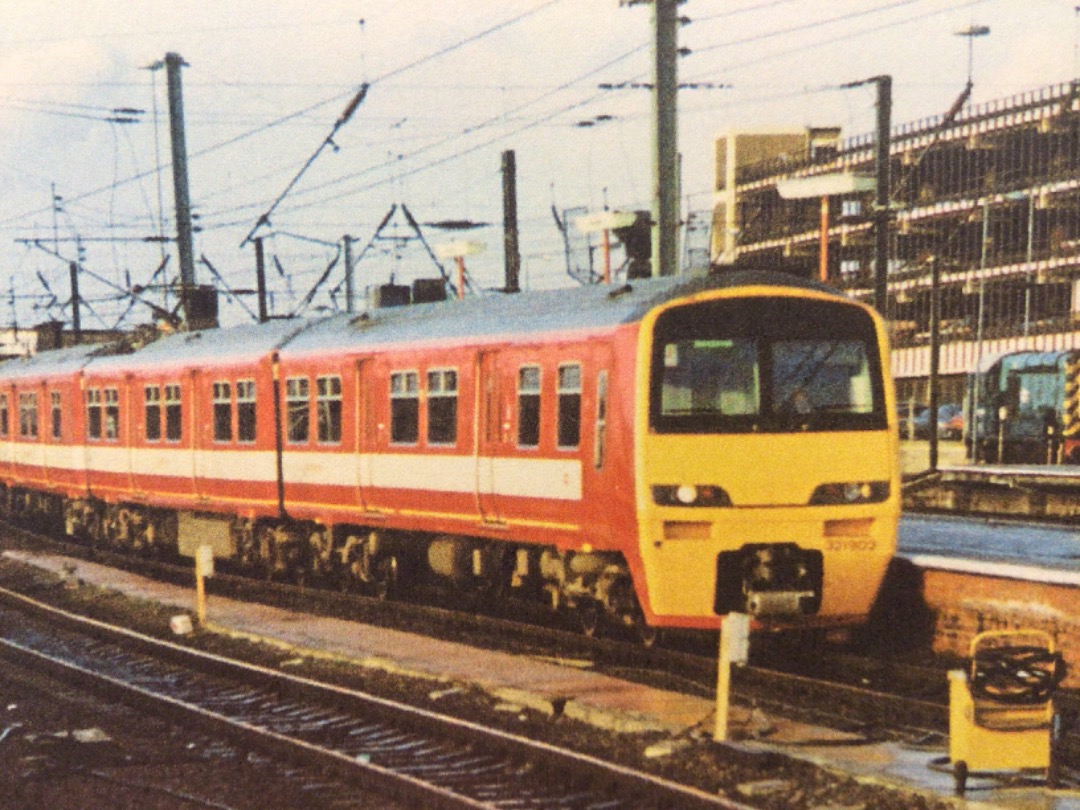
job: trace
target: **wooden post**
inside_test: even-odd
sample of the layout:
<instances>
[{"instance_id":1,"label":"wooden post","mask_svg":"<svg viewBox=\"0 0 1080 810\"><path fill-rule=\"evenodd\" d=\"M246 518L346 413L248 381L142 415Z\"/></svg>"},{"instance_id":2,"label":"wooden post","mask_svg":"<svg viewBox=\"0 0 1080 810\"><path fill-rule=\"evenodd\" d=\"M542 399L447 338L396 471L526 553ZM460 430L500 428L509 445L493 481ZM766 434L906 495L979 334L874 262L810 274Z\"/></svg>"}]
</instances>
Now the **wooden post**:
<instances>
[{"instance_id":1,"label":"wooden post","mask_svg":"<svg viewBox=\"0 0 1080 810\"><path fill-rule=\"evenodd\" d=\"M723 742L729 740L730 689L731 683L731 669L733 664L744 664L748 661L749 641L749 615L740 613L730 613L723 618L721 627L719 651L717 697L715 717L714 741Z\"/></svg>"},{"instance_id":2,"label":"wooden post","mask_svg":"<svg viewBox=\"0 0 1080 810\"><path fill-rule=\"evenodd\" d=\"M829 230L829 197L823 194L820 201L820 244L819 277L820 281L824 283L828 281Z\"/></svg>"},{"instance_id":3,"label":"wooden post","mask_svg":"<svg viewBox=\"0 0 1080 810\"><path fill-rule=\"evenodd\" d=\"M196 612L199 626L204 627L206 623L207 608L206 599L205 578L214 574L213 550L210 545L204 544L196 548L195 559L196 593Z\"/></svg>"}]
</instances>

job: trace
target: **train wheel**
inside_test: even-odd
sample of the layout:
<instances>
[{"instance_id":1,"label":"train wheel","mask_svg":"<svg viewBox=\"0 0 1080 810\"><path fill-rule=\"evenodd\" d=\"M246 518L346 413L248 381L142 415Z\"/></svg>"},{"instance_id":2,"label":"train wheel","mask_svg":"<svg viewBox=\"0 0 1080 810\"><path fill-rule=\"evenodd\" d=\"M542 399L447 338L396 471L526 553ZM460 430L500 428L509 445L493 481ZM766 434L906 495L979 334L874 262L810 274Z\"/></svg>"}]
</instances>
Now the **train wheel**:
<instances>
[{"instance_id":1,"label":"train wheel","mask_svg":"<svg viewBox=\"0 0 1080 810\"><path fill-rule=\"evenodd\" d=\"M650 649L657 645L661 636L661 629L649 624L646 620L641 610L635 612L632 621L632 627L635 638L640 645L646 649Z\"/></svg>"},{"instance_id":2,"label":"train wheel","mask_svg":"<svg viewBox=\"0 0 1080 810\"><path fill-rule=\"evenodd\" d=\"M274 527L268 524L262 524L255 529L255 569L260 577L266 580L270 580L274 578L277 562L277 547Z\"/></svg>"},{"instance_id":3,"label":"train wheel","mask_svg":"<svg viewBox=\"0 0 1080 810\"><path fill-rule=\"evenodd\" d=\"M92 549L97 550L102 548L105 544L105 529L103 525L103 521L99 510L95 509L89 509L84 523L86 536Z\"/></svg>"},{"instance_id":4,"label":"train wheel","mask_svg":"<svg viewBox=\"0 0 1080 810\"><path fill-rule=\"evenodd\" d=\"M575 613L578 618L580 628L583 635L589 638L597 638L601 635L602 623L602 612L600 606L594 601L590 600L576 607Z\"/></svg>"},{"instance_id":5,"label":"train wheel","mask_svg":"<svg viewBox=\"0 0 1080 810\"><path fill-rule=\"evenodd\" d=\"M388 555L374 561L370 568L371 578L367 583L367 587L370 594L379 599L386 599L392 597L398 585L399 575L399 564L396 556Z\"/></svg>"}]
</instances>

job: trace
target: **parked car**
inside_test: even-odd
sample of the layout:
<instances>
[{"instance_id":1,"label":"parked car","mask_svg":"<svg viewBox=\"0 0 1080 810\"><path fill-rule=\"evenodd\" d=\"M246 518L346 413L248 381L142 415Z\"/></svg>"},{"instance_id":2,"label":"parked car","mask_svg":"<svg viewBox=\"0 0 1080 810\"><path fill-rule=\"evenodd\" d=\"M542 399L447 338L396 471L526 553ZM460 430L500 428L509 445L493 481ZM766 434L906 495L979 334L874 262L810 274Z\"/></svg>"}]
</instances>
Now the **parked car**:
<instances>
[{"instance_id":1,"label":"parked car","mask_svg":"<svg viewBox=\"0 0 1080 810\"><path fill-rule=\"evenodd\" d=\"M913 405L908 402L901 402L897 406L899 429L899 434L901 439L909 439L913 438L914 420L927 410L926 406L919 404Z\"/></svg>"},{"instance_id":2,"label":"parked car","mask_svg":"<svg viewBox=\"0 0 1080 810\"><path fill-rule=\"evenodd\" d=\"M960 439L963 432L963 420L962 407L955 403L945 403L938 407L937 418L935 427L938 437L944 439ZM930 438L931 424L929 408L925 408L912 418L912 422L914 438L926 440Z\"/></svg>"},{"instance_id":3,"label":"parked car","mask_svg":"<svg viewBox=\"0 0 1080 810\"><path fill-rule=\"evenodd\" d=\"M961 440L964 432L964 419L963 408L957 404L948 404L939 408L938 429L938 435L940 439L951 440Z\"/></svg>"}]
</instances>

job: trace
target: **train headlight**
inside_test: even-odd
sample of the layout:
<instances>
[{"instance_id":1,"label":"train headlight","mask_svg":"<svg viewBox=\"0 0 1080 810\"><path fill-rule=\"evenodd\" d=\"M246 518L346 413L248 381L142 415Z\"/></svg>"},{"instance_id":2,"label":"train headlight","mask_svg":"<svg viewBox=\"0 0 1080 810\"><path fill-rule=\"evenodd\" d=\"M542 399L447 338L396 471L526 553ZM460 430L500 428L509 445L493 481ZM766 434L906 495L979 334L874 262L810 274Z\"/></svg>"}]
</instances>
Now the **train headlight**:
<instances>
[{"instance_id":1,"label":"train headlight","mask_svg":"<svg viewBox=\"0 0 1080 810\"><path fill-rule=\"evenodd\" d=\"M652 489L654 501L657 505L666 506L716 507L724 507L731 506L730 498L723 488L713 485L697 485L683 484L681 485L654 485Z\"/></svg>"},{"instance_id":2,"label":"train headlight","mask_svg":"<svg viewBox=\"0 0 1080 810\"><path fill-rule=\"evenodd\" d=\"M882 502L888 498L890 493L890 487L888 481L862 481L860 482L850 482L823 484L816 488L810 500L810 505L832 505L874 503Z\"/></svg>"}]
</instances>

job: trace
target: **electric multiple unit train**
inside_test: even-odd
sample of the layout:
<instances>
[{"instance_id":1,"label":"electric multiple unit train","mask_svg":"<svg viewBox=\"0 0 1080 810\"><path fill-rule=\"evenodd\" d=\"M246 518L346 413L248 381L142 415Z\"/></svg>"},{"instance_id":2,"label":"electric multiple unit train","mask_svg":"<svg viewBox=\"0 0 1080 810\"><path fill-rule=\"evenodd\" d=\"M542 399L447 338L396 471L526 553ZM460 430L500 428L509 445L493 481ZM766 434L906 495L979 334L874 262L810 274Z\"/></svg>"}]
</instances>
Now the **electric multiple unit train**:
<instances>
[{"instance_id":1,"label":"electric multiple unit train","mask_svg":"<svg viewBox=\"0 0 1080 810\"><path fill-rule=\"evenodd\" d=\"M828 627L865 620L894 551L899 508L898 440L884 326L873 310L813 282L768 272L735 271L699 278L649 279L628 284L445 301L304 320L170 334L138 346L78 346L0 363L0 505L12 516L51 524L95 544L190 556L200 546L271 577L321 577L383 593L424 580L531 596L584 617L639 628L646 639L663 627L714 628L728 611L749 612L764 626Z\"/></svg>"}]
</instances>

